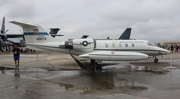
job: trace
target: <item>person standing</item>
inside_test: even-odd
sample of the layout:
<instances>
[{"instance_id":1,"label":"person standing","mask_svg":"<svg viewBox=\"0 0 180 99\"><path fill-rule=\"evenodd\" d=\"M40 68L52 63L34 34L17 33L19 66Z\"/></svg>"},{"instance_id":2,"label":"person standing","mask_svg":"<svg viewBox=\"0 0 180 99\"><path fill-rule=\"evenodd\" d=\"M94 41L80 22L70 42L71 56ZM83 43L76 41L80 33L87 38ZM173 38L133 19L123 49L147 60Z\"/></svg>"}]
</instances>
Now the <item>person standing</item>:
<instances>
[{"instance_id":1,"label":"person standing","mask_svg":"<svg viewBox=\"0 0 180 99\"><path fill-rule=\"evenodd\" d=\"M14 59L15 63L15 67L19 67L20 54L20 50L16 44L15 44L12 51L13 51Z\"/></svg>"},{"instance_id":2,"label":"person standing","mask_svg":"<svg viewBox=\"0 0 180 99\"><path fill-rule=\"evenodd\" d=\"M175 46L171 45L171 53L173 53L174 47Z\"/></svg>"}]
</instances>

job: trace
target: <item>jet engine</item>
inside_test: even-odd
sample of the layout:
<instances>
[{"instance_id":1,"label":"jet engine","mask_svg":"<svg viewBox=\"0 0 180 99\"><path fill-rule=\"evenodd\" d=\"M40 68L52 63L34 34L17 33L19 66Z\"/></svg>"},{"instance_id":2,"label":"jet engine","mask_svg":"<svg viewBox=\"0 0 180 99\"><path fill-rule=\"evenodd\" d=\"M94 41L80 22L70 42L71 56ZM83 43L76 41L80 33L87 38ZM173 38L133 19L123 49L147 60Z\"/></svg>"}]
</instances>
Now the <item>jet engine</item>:
<instances>
[{"instance_id":1,"label":"jet engine","mask_svg":"<svg viewBox=\"0 0 180 99\"><path fill-rule=\"evenodd\" d=\"M1 34L1 39L4 41L8 40L7 39L7 35L5 34Z\"/></svg>"},{"instance_id":2,"label":"jet engine","mask_svg":"<svg viewBox=\"0 0 180 99\"><path fill-rule=\"evenodd\" d=\"M83 50L86 49L94 49L95 46L94 41L94 40L89 38L87 39L70 39L67 41L65 41L65 45L64 48L69 49Z\"/></svg>"},{"instance_id":3,"label":"jet engine","mask_svg":"<svg viewBox=\"0 0 180 99\"><path fill-rule=\"evenodd\" d=\"M147 57L149 56L143 53L134 52L118 51L95 51L97 52L92 52L80 55L80 57L87 58L95 60L106 61L130 61L141 60L149 58Z\"/></svg>"}]
</instances>

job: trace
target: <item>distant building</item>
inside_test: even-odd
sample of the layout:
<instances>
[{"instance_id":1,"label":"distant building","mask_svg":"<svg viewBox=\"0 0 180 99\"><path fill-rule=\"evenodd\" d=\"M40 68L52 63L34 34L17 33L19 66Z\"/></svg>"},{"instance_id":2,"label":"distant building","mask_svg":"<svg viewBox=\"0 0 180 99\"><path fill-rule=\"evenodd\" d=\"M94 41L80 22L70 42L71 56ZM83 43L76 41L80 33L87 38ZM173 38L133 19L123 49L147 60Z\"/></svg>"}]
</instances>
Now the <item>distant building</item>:
<instances>
[{"instance_id":1,"label":"distant building","mask_svg":"<svg viewBox=\"0 0 180 99\"><path fill-rule=\"evenodd\" d=\"M166 41L159 44L163 45L180 45L180 41Z\"/></svg>"}]
</instances>

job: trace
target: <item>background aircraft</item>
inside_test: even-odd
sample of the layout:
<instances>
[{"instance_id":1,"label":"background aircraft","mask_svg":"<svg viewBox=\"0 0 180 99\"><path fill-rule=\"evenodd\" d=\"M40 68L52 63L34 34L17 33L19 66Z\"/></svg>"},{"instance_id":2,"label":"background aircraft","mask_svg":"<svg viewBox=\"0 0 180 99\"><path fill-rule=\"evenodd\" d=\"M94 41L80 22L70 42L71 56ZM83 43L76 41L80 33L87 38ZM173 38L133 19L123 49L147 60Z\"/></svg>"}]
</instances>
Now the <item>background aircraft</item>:
<instances>
[{"instance_id":1,"label":"background aircraft","mask_svg":"<svg viewBox=\"0 0 180 99\"><path fill-rule=\"evenodd\" d=\"M126 29L121 35L118 39L121 40L126 40L130 39L131 32L131 28L126 28ZM84 39L90 36L88 35L84 35L80 38ZM108 36L107 39L110 39Z\"/></svg>"},{"instance_id":2,"label":"background aircraft","mask_svg":"<svg viewBox=\"0 0 180 99\"><path fill-rule=\"evenodd\" d=\"M3 17L1 30L0 41L0 49L2 47L9 46L13 44L15 44L19 46L19 47L23 47L25 44L24 35L22 34L8 33L7 35L8 30L5 29L5 17ZM60 34L58 36L57 34L60 29L58 28L50 28L50 30L49 34L53 37L60 36L64 36Z\"/></svg>"},{"instance_id":3,"label":"background aircraft","mask_svg":"<svg viewBox=\"0 0 180 99\"><path fill-rule=\"evenodd\" d=\"M13 43L18 45L19 46L24 46L25 42L24 39L23 34L12 34L8 33L7 35L8 30L5 29L5 17L3 17L2 25L1 30L0 43L0 47L3 47L12 45Z\"/></svg>"}]
</instances>

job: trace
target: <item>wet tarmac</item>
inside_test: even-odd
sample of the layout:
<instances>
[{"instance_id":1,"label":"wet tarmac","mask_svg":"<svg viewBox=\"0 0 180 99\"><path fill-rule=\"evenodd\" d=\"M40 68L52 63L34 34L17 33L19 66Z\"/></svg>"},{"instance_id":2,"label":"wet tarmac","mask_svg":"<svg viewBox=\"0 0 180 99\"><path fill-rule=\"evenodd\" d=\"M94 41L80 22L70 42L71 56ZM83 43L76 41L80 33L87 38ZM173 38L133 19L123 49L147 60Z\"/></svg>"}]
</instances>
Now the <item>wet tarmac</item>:
<instances>
[{"instance_id":1,"label":"wet tarmac","mask_svg":"<svg viewBox=\"0 0 180 99\"><path fill-rule=\"evenodd\" d=\"M106 64L101 71L93 71L80 68L70 56L66 54L48 53L42 53L38 55L38 62L35 54L25 54L21 55L21 63L19 69L15 69L13 63L12 55L8 54L0 54L0 66L4 66L4 68L1 67L0 79L0 95L2 99L57 99L93 99L179 99L180 95L180 69L179 71L180 64L179 59L180 55L173 55L172 65L178 69L167 69L166 67L170 65L170 61L168 56L161 58L158 64L154 63L151 59L135 62L136 61L130 62L103 62ZM82 62L87 61L84 59L80 59Z\"/></svg>"}]
</instances>

